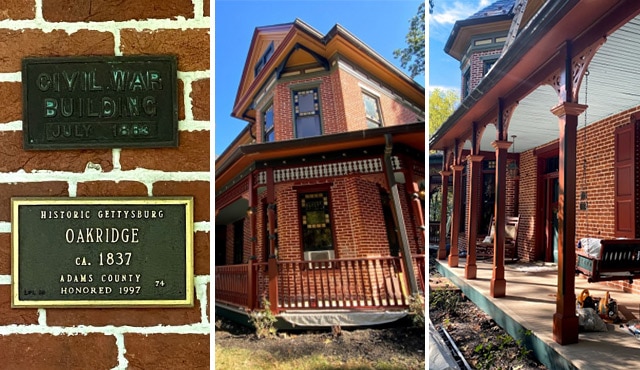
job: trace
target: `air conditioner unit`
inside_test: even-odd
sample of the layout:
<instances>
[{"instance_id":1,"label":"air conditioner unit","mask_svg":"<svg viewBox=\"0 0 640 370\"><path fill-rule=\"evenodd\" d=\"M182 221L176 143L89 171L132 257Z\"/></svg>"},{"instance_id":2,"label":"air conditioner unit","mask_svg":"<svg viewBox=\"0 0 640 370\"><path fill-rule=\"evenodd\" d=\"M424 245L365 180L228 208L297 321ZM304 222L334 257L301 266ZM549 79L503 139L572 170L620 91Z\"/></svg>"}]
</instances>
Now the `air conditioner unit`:
<instances>
[{"instance_id":1,"label":"air conditioner unit","mask_svg":"<svg viewBox=\"0 0 640 370\"><path fill-rule=\"evenodd\" d=\"M326 268L331 268L332 266L331 262L320 262L334 259L334 250L322 250L320 251L314 251L304 252L304 257L305 261L314 261L313 263L309 263L309 269Z\"/></svg>"}]
</instances>

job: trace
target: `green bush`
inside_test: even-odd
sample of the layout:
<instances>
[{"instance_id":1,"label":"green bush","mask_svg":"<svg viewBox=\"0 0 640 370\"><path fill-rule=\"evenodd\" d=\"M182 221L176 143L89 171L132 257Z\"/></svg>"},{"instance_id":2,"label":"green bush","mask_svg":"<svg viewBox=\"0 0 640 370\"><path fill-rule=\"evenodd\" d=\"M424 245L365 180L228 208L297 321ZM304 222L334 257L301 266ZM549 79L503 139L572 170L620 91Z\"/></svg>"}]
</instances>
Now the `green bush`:
<instances>
[{"instance_id":1,"label":"green bush","mask_svg":"<svg viewBox=\"0 0 640 370\"><path fill-rule=\"evenodd\" d=\"M263 297L262 299L263 309L251 311L249 314L249 321L254 327L256 331L256 336L259 338L265 338L276 334L277 330L274 325L277 319L273 314L270 309L270 303L267 299Z\"/></svg>"},{"instance_id":2,"label":"green bush","mask_svg":"<svg viewBox=\"0 0 640 370\"><path fill-rule=\"evenodd\" d=\"M425 327L425 305L424 296L420 294L415 294L410 298L409 311L410 315L412 315L412 320L414 325L422 329L426 328Z\"/></svg>"}]
</instances>

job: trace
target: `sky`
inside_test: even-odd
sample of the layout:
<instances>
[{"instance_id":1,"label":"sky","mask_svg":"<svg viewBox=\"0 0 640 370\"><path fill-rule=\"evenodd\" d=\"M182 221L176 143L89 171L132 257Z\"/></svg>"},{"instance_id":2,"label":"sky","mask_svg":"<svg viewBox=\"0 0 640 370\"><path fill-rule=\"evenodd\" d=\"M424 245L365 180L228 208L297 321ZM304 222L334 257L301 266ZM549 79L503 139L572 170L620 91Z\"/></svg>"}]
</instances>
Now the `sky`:
<instances>
[{"instance_id":1,"label":"sky","mask_svg":"<svg viewBox=\"0 0 640 370\"><path fill-rule=\"evenodd\" d=\"M428 70L429 91L437 87L443 89L454 89L460 95L461 74L459 62L449 55L444 52L444 47L456 21L465 19L494 2L494 0L462 0L458 1L444 0L435 0L433 14L428 15Z\"/></svg>"},{"instance_id":2,"label":"sky","mask_svg":"<svg viewBox=\"0 0 640 370\"><path fill-rule=\"evenodd\" d=\"M400 65L399 60L393 57L393 50L406 47L405 37L409 29L411 18L416 15L421 0L326 0L322 1L308 0L303 1L297 0L278 1L268 0L216 0L212 5L214 9L213 33L214 37L214 57L213 61L214 79L214 116L215 156L221 154L248 122L231 117L231 112L254 30L257 27L293 22L297 17L324 35L336 24L339 24L386 59L408 74ZM414 77L416 81L426 87L424 75ZM437 5L446 1L436 0Z\"/></svg>"}]
</instances>

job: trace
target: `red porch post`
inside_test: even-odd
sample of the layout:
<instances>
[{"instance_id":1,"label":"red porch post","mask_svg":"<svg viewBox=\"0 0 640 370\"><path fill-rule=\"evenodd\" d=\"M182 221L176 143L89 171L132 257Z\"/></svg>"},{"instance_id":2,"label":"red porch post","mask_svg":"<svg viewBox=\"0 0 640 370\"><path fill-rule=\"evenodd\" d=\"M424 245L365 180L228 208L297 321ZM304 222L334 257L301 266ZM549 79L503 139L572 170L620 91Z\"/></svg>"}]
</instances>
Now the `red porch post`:
<instances>
[{"instance_id":1,"label":"red porch post","mask_svg":"<svg viewBox=\"0 0 640 370\"><path fill-rule=\"evenodd\" d=\"M506 294L506 281L504 277L505 245L505 224L506 219L505 215L506 209L506 171L507 151L512 143L508 141L497 140L491 143L496 150L495 195L494 222L495 227L494 242L493 271L490 286L490 295L495 298L504 297Z\"/></svg>"},{"instance_id":2,"label":"red porch post","mask_svg":"<svg viewBox=\"0 0 640 370\"><path fill-rule=\"evenodd\" d=\"M448 188L449 176L451 175L451 171L440 171L441 176L442 180L441 212L440 223L440 235L439 246L437 256L437 260L443 260L447 258L446 251L446 239L447 231L446 227L447 223L447 210Z\"/></svg>"},{"instance_id":3,"label":"red porch post","mask_svg":"<svg viewBox=\"0 0 640 370\"><path fill-rule=\"evenodd\" d=\"M278 314L278 271L277 260L275 252L276 243L275 228L276 219L275 206L275 200L274 177L273 168L269 168L266 170L267 178L267 194L266 198L267 202L267 218L269 237L268 235L269 245L268 273L269 287L269 301L271 305L271 313Z\"/></svg>"},{"instance_id":4,"label":"red porch post","mask_svg":"<svg viewBox=\"0 0 640 370\"><path fill-rule=\"evenodd\" d=\"M249 232L251 247L251 254L249 258L248 269L248 305L249 309L254 309L256 306L256 289L255 278L253 268L253 264L256 258L256 245L257 239L256 216L256 192L253 185L254 181L254 173L252 172L248 175L249 199L249 208L247 212L249 217L249 222L250 228Z\"/></svg>"},{"instance_id":5,"label":"red porch post","mask_svg":"<svg viewBox=\"0 0 640 370\"><path fill-rule=\"evenodd\" d=\"M467 259L465 267L465 279L475 279L477 275L476 252L476 244L478 224L478 211L480 207L481 175L481 164L484 157L480 155L470 155L467 157L468 169L468 174L467 178L470 183L470 192L468 201L469 203L467 219L467 233L468 237L467 246Z\"/></svg>"},{"instance_id":6,"label":"red porch post","mask_svg":"<svg viewBox=\"0 0 640 370\"><path fill-rule=\"evenodd\" d=\"M457 267L459 263L459 253L458 242L459 228L462 210L460 209L462 199L461 195L462 189L462 171L465 167L462 165L452 165L451 168L453 171L453 192L454 192L452 217L451 224L451 229L450 254L448 260L449 267Z\"/></svg>"},{"instance_id":7,"label":"red porch post","mask_svg":"<svg viewBox=\"0 0 640 370\"><path fill-rule=\"evenodd\" d=\"M563 102L550 110L559 118L559 186L558 209L558 276L556 306L556 312L553 317L553 336L555 341L563 345L570 344L578 342L578 319L575 313L575 264L576 260L575 249L576 191L576 144L578 117L588 106L570 102Z\"/></svg>"}]
</instances>

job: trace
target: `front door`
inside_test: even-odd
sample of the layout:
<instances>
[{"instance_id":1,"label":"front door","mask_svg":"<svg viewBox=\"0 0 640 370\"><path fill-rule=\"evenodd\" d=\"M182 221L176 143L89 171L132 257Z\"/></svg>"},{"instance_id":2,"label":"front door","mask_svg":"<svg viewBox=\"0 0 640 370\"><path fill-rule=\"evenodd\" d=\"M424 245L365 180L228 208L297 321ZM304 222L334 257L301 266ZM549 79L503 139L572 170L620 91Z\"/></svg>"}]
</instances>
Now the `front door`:
<instances>
[{"instance_id":1,"label":"front door","mask_svg":"<svg viewBox=\"0 0 640 370\"><path fill-rule=\"evenodd\" d=\"M558 172L553 172L544 176L544 195L545 199L544 204L544 221L545 259L546 262L558 262L558 201L559 187Z\"/></svg>"}]
</instances>

